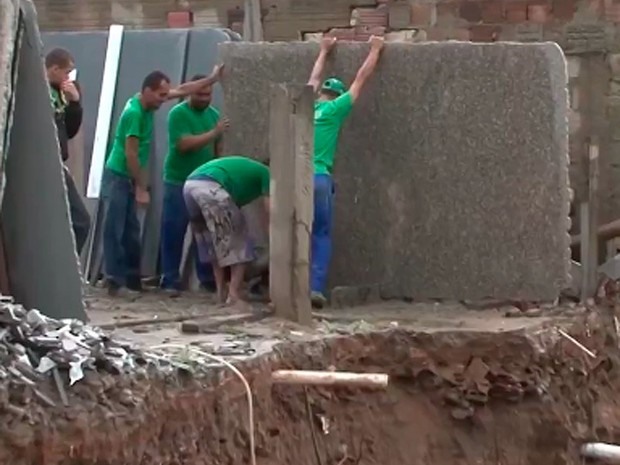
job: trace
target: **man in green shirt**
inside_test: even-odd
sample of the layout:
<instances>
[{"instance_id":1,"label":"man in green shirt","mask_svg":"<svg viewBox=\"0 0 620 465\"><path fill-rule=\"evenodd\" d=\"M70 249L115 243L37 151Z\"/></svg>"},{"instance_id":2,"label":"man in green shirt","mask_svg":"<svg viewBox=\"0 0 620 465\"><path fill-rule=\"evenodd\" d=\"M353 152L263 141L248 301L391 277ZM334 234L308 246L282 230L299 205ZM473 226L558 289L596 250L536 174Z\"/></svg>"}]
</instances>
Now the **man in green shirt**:
<instances>
[{"instance_id":1,"label":"man in green shirt","mask_svg":"<svg viewBox=\"0 0 620 465\"><path fill-rule=\"evenodd\" d=\"M212 87L207 86L172 108L168 116L168 129L169 149L164 164L164 193L161 232L161 257L162 273L161 288L175 294L181 290L179 269L183 251L184 240L189 220L183 196L183 186L188 176L201 165L219 156L221 147L221 136L230 124L226 118L220 119L219 111L211 105ZM214 290L212 267L199 261L195 253L197 275L203 289ZM192 78L192 82L203 79L204 75L197 75Z\"/></svg>"},{"instance_id":2,"label":"man in green shirt","mask_svg":"<svg viewBox=\"0 0 620 465\"><path fill-rule=\"evenodd\" d=\"M206 86L210 86L219 79L222 67L217 65L210 76L197 81L183 84L174 89L170 89L170 79L160 71L155 71L146 76L143 82L141 91L127 102L118 122L112 148L106 164L102 182L102 197L105 214L103 233L104 259L108 290L111 295L116 295L122 290L140 291L142 289L140 275L140 229L137 215L136 204L149 205L150 199L147 184L147 170L153 126L153 114L165 101L180 98L194 93Z\"/></svg>"},{"instance_id":3,"label":"man in green shirt","mask_svg":"<svg viewBox=\"0 0 620 465\"><path fill-rule=\"evenodd\" d=\"M264 227L268 230L270 172L268 167L257 161L241 156L228 156L207 162L190 174L184 186L184 196L200 261L212 264L219 301L228 304L243 304L241 290L246 264L254 260L254 249L241 208L259 198L263 198L263 213ZM224 268L231 267L229 288L226 294Z\"/></svg>"},{"instance_id":4,"label":"man in green shirt","mask_svg":"<svg viewBox=\"0 0 620 465\"><path fill-rule=\"evenodd\" d=\"M315 103L314 122L315 126L314 143L314 213L312 233L311 272L311 299L314 307L322 307L326 304L325 291L331 252L332 211L334 188L332 176L334 162L340 131L363 87L374 71L384 44L383 38L372 36L369 41L370 51L365 61L358 71L356 76L348 91L342 81L333 77L321 82L327 58L336 43L336 38L324 38L321 43L320 51L313 68L308 84L320 95Z\"/></svg>"}]
</instances>

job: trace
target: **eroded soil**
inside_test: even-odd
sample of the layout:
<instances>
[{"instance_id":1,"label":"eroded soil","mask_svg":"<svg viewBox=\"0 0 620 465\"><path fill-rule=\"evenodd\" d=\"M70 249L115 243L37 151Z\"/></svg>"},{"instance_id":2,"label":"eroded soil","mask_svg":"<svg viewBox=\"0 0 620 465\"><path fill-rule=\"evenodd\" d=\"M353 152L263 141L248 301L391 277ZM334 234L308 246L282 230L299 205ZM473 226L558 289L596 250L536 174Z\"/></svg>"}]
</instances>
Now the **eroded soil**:
<instances>
[{"instance_id":1,"label":"eroded soil","mask_svg":"<svg viewBox=\"0 0 620 465\"><path fill-rule=\"evenodd\" d=\"M253 356L235 358L253 388L257 462L263 465L289 464L310 465L363 464L400 465L502 464L506 465L581 464L577 451L583 440L615 441L620 430L620 409L614 397L620 385L617 358L617 339L603 310L550 310L538 318L505 319L501 310L468 312L444 306L430 306L413 314L409 306L387 304L380 314L375 308L329 314L311 330L270 319L233 328L226 334L180 336L177 322L116 329L118 333L146 346L172 340L194 345L225 338L245 338L256 344L272 341ZM152 372L140 379L91 373L69 391L69 408L42 408L22 392L19 400L24 413L4 411L0 441L0 463L19 465L69 464L98 465L180 465L249 464L248 412L241 383L228 373L214 369L211 375L195 377L183 372L165 377ZM390 373L391 383L386 391L275 386L270 383L271 371L281 368L341 370ZM207 305L190 303L180 311L177 302L160 309L160 296L134 303L110 304L107 316L99 309L90 310L94 320L103 316L112 322L141 317L146 305L160 317L179 311L216 312ZM595 360L558 335L556 327L562 326L597 355Z\"/></svg>"}]
</instances>

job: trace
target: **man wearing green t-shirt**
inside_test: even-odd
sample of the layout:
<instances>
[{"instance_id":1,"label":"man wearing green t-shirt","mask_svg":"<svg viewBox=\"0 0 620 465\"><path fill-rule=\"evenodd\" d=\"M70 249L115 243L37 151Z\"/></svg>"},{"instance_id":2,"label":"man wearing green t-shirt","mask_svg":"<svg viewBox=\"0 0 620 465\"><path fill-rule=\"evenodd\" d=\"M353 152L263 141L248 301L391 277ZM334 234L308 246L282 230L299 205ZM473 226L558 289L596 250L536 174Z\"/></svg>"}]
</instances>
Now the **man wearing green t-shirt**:
<instances>
[{"instance_id":1,"label":"man wearing green t-shirt","mask_svg":"<svg viewBox=\"0 0 620 465\"><path fill-rule=\"evenodd\" d=\"M218 297L222 303L232 304L243 303L241 291L246 264L254 260L254 249L250 239L249 231L241 208L259 198L263 198L263 211L264 227L268 230L270 172L268 167L257 161L241 156L227 156L207 162L190 174L184 186L184 196L200 261L207 263L212 263ZM224 268L231 267L229 288L226 294Z\"/></svg>"},{"instance_id":2,"label":"man wearing green t-shirt","mask_svg":"<svg viewBox=\"0 0 620 465\"><path fill-rule=\"evenodd\" d=\"M176 294L181 290L179 269L182 256L185 235L189 221L183 195L183 186L189 174L205 163L219 156L221 143L221 135L230 125L226 118L220 119L219 111L211 105L212 87L207 86L172 108L168 116L168 129L169 149L164 164L164 192L161 233L161 255L162 275L161 288ZM200 262L195 253L197 275L203 289L214 290L213 275L210 265ZM191 81L196 81L206 76L196 74Z\"/></svg>"},{"instance_id":3,"label":"man wearing green t-shirt","mask_svg":"<svg viewBox=\"0 0 620 465\"><path fill-rule=\"evenodd\" d=\"M116 295L122 290L140 291L142 289L140 277L140 228L137 216L136 204L147 205L150 201L147 183L147 170L153 126L153 114L165 101L180 98L194 93L206 86L210 86L219 79L222 67L217 65L209 77L196 81L183 84L174 89L170 89L170 79L160 71L155 71L146 76L142 85L141 92L133 97L127 102L118 122L112 148L106 164L102 182L102 196L105 212L103 232L104 260L108 289L110 295Z\"/></svg>"},{"instance_id":4,"label":"man wearing green t-shirt","mask_svg":"<svg viewBox=\"0 0 620 465\"><path fill-rule=\"evenodd\" d=\"M323 307L327 300L324 295L331 253L332 208L334 188L332 174L340 131L363 87L376 68L384 43L383 38L372 36L369 41L370 51L365 61L358 71L356 76L348 91L342 81L333 77L321 82L327 57L336 43L336 38L324 38L321 43L320 52L312 71L308 84L312 86L319 96L315 103L314 121L315 125L314 144L314 213L312 233L311 298L314 307Z\"/></svg>"}]
</instances>

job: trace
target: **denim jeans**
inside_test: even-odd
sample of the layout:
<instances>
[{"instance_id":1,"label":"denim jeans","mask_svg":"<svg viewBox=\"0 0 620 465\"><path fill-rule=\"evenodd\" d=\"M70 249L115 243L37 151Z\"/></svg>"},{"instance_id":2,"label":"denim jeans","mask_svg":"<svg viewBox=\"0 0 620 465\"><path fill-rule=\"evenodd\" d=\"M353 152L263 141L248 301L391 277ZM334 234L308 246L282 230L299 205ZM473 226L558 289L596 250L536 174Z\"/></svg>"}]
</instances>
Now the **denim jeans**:
<instances>
[{"instance_id":1,"label":"denim jeans","mask_svg":"<svg viewBox=\"0 0 620 465\"><path fill-rule=\"evenodd\" d=\"M135 197L135 188L133 182L130 178L116 174L110 170L105 169L102 181L102 197L104 208L103 242L104 250L104 261L106 277L118 286L139 287L140 283L140 269L141 247L140 226L137 216Z\"/></svg>"},{"instance_id":2,"label":"denim jeans","mask_svg":"<svg viewBox=\"0 0 620 465\"><path fill-rule=\"evenodd\" d=\"M184 240L189 221L189 217L183 195L183 185L177 185L165 182L164 189L163 208L161 230L161 250L162 278L161 287L180 290L180 265L182 257ZM200 262L194 241L192 241L192 252L195 258L196 270L200 283L207 286L213 284L214 279L211 264Z\"/></svg>"},{"instance_id":3,"label":"denim jeans","mask_svg":"<svg viewBox=\"0 0 620 465\"><path fill-rule=\"evenodd\" d=\"M324 293L327 283L327 278L331 256L332 246L331 229L332 231L332 214L334 190L333 182L330 175L322 174L316 174L314 177L314 214L312 228L311 275L311 291Z\"/></svg>"}]
</instances>

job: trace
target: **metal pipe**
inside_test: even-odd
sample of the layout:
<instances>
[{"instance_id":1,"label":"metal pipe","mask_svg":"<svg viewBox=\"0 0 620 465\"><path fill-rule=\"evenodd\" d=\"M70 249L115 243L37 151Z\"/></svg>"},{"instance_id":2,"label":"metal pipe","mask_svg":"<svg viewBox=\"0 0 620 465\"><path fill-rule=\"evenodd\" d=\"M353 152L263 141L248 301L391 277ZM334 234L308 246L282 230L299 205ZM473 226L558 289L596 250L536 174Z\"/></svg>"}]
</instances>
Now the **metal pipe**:
<instances>
[{"instance_id":1,"label":"metal pipe","mask_svg":"<svg viewBox=\"0 0 620 465\"><path fill-rule=\"evenodd\" d=\"M587 443L582 446L581 451L581 455L588 458L600 459L613 461L613 463L620 463L620 446L611 444L601 443Z\"/></svg>"}]
</instances>

